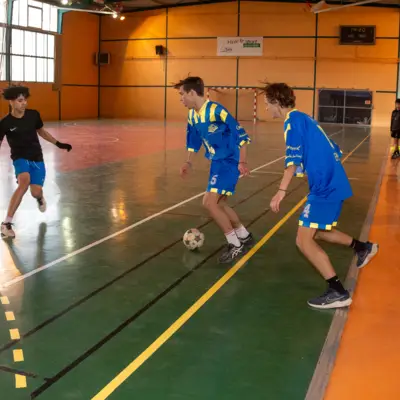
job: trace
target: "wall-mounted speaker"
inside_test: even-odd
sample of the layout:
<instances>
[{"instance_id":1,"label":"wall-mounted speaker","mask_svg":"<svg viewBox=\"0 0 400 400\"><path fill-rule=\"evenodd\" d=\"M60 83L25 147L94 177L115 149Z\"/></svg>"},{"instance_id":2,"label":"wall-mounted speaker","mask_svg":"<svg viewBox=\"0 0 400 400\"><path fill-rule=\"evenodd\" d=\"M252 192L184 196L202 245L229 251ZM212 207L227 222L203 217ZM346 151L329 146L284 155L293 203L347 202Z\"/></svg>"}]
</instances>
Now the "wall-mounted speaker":
<instances>
[{"instance_id":1,"label":"wall-mounted speaker","mask_svg":"<svg viewBox=\"0 0 400 400\"><path fill-rule=\"evenodd\" d=\"M98 65L106 65L110 64L110 53L103 53L99 52L101 53L96 53L95 58L95 64Z\"/></svg>"}]
</instances>

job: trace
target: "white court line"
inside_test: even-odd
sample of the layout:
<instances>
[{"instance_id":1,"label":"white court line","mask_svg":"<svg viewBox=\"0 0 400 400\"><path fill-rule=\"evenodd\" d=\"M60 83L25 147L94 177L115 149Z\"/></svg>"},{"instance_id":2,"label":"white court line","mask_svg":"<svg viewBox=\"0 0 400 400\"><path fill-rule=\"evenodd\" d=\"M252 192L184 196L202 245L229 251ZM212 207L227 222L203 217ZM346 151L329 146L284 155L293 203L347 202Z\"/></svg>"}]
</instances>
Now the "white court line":
<instances>
[{"instance_id":1,"label":"white court line","mask_svg":"<svg viewBox=\"0 0 400 400\"><path fill-rule=\"evenodd\" d=\"M47 264L37 268L25 274L19 276L1 285L2 288L7 288L40 272L48 269L79 254L80 254L96 246L135 228L164 214L196 199L204 195L206 192L204 191L183 201L141 220L123 229L90 244L53 261ZM285 156L283 156L257 167L250 171L252 173L275 163L285 158ZM343 127L338 131L328 136L331 137L343 131Z\"/></svg>"},{"instance_id":2,"label":"white court line","mask_svg":"<svg viewBox=\"0 0 400 400\"><path fill-rule=\"evenodd\" d=\"M164 214L198 198L204 195L206 192L204 191L183 201L152 215L141 220L123 229L90 244L53 261L47 264L33 270L27 273L17 277L7 282L2 285L3 288L7 288L42 271L43 271L52 267L75 256L84 252L92 248L113 238L133 229ZM277 162L285 158L285 155L274 160L260 166L250 171L255 172L261 169Z\"/></svg>"}]
</instances>

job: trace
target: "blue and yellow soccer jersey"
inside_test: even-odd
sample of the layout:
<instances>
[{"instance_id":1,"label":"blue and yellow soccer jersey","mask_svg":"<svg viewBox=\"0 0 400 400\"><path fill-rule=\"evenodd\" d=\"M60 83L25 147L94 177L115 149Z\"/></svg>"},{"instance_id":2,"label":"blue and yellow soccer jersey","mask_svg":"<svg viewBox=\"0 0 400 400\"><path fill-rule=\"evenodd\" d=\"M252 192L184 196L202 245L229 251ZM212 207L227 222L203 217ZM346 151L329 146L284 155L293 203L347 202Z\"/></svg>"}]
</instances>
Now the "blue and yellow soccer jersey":
<instances>
[{"instance_id":1,"label":"blue and yellow soccer jersey","mask_svg":"<svg viewBox=\"0 0 400 400\"><path fill-rule=\"evenodd\" d=\"M310 192L309 199L319 199L333 201L339 201L344 200L352 196L352 189L344 169L340 160L342 154L338 145L328 138L326 134L316 121L306 114L293 109L288 114L284 124L285 139L286 145L286 153L285 166L286 168L292 165L301 166L308 177Z\"/></svg>"},{"instance_id":2,"label":"blue and yellow soccer jersey","mask_svg":"<svg viewBox=\"0 0 400 400\"><path fill-rule=\"evenodd\" d=\"M222 106L216 102L206 101L198 113L194 110L189 111L187 130L187 151L198 152L204 143L205 151L205 157L211 160L232 160L239 161L241 147L250 142L249 136L232 115Z\"/></svg>"}]
</instances>

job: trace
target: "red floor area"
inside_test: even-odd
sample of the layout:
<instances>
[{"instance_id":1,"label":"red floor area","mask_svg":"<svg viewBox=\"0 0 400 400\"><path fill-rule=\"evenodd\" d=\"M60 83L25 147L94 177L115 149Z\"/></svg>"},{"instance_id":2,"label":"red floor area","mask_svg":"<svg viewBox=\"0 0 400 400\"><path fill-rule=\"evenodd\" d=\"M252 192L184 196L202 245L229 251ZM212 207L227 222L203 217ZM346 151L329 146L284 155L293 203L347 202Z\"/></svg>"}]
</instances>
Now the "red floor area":
<instances>
[{"instance_id":1,"label":"red floor area","mask_svg":"<svg viewBox=\"0 0 400 400\"><path fill-rule=\"evenodd\" d=\"M91 124L49 124L45 127L58 141L70 143L73 147L73 151L69 153L64 152L53 146L41 140L46 164L58 172L65 172L87 168L111 162L115 162L131 158L180 148L184 147L186 135L185 125L169 127L159 126L147 126L143 124L132 124L127 122L119 125L101 121L95 121ZM9 154L9 148L5 139L1 149L3 161L4 153ZM1 162L0 171L4 172L4 163Z\"/></svg>"}]
</instances>

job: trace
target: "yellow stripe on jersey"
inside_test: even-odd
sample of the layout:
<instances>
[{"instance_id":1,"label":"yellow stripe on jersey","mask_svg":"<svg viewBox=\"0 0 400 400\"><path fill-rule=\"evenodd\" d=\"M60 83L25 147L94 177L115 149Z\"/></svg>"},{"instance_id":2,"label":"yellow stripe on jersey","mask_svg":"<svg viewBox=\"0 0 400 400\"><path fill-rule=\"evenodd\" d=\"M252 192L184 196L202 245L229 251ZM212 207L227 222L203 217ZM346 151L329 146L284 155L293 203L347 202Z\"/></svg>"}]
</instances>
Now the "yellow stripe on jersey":
<instances>
[{"instance_id":1,"label":"yellow stripe on jersey","mask_svg":"<svg viewBox=\"0 0 400 400\"><path fill-rule=\"evenodd\" d=\"M287 114L284 122L285 122L290 118L290 114L295 111L297 111L297 109L294 109L290 110Z\"/></svg>"},{"instance_id":2,"label":"yellow stripe on jersey","mask_svg":"<svg viewBox=\"0 0 400 400\"><path fill-rule=\"evenodd\" d=\"M287 126L286 130L284 132L284 138L286 144L287 134L291 129L291 127L290 122Z\"/></svg>"},{"instance_id":3,"label":"yellow stripe on jersey","mask_svg":"<svg viewBox=\"0 0 400 400\"><path fill-rule=\"evenodd\" d=\"M193 118L192 120L193 114L193 110L189 110L188 121L189 124L193 126Z\"/></svg>"},{"instance_id":4,"label":"yellow stripe on jersey","mask_svg":"<svg viewBox=\"0 0 400 400\"><path fill-rule=\"evenodd\" d=\"M206 109L209 102L207 99L201 108L198 113L194 114L197 116L197 115L199 116L202 123L205 123ZM197 119L196 122L197 124Z\"/></svg>"},{"instance_id":5,"label":"yellow stripe on jersey","mask_svg":"<svg viewBox=\"0 0 400 400\"><path fill-rule=\"evenodd\" d=\"M210 122L216 122L216 117L215 113L217 106L215 103L213 103L210 108Z\"/></svg>"},{"instance_id":6,"label":"yellow stripe on jersey","mask_svg":"<svg viewBox=\"0 0 400 400\"><path fill-rule=\"evenodd\" d=\"M220 114L220 119L221 117L222 122L225 122L228 114L225 110L222 110Z\"/></svg>"},{"instance_id":7,"label":"yellow stripe on jersey","mask_svg":"<svg viewBox=\"0 0 400 400\"><path fill-rule=\"evenodd\" d=\"M198 117L197 113L194 112L193 114L195 123L197 124L198 122Z\"/></svg>"},{"instance_id":8,"label":"yellow stripe on jersey","mask_svg":"<svg viewBox=\"0 0 400 400\"><path fill-rule=\"evenodd\" d=\"M334 147L332 143L324 131L320 125L317 125L319 130L321 131L329 143L332 148L334 148Z\"/></svg>"}]
</instances>

